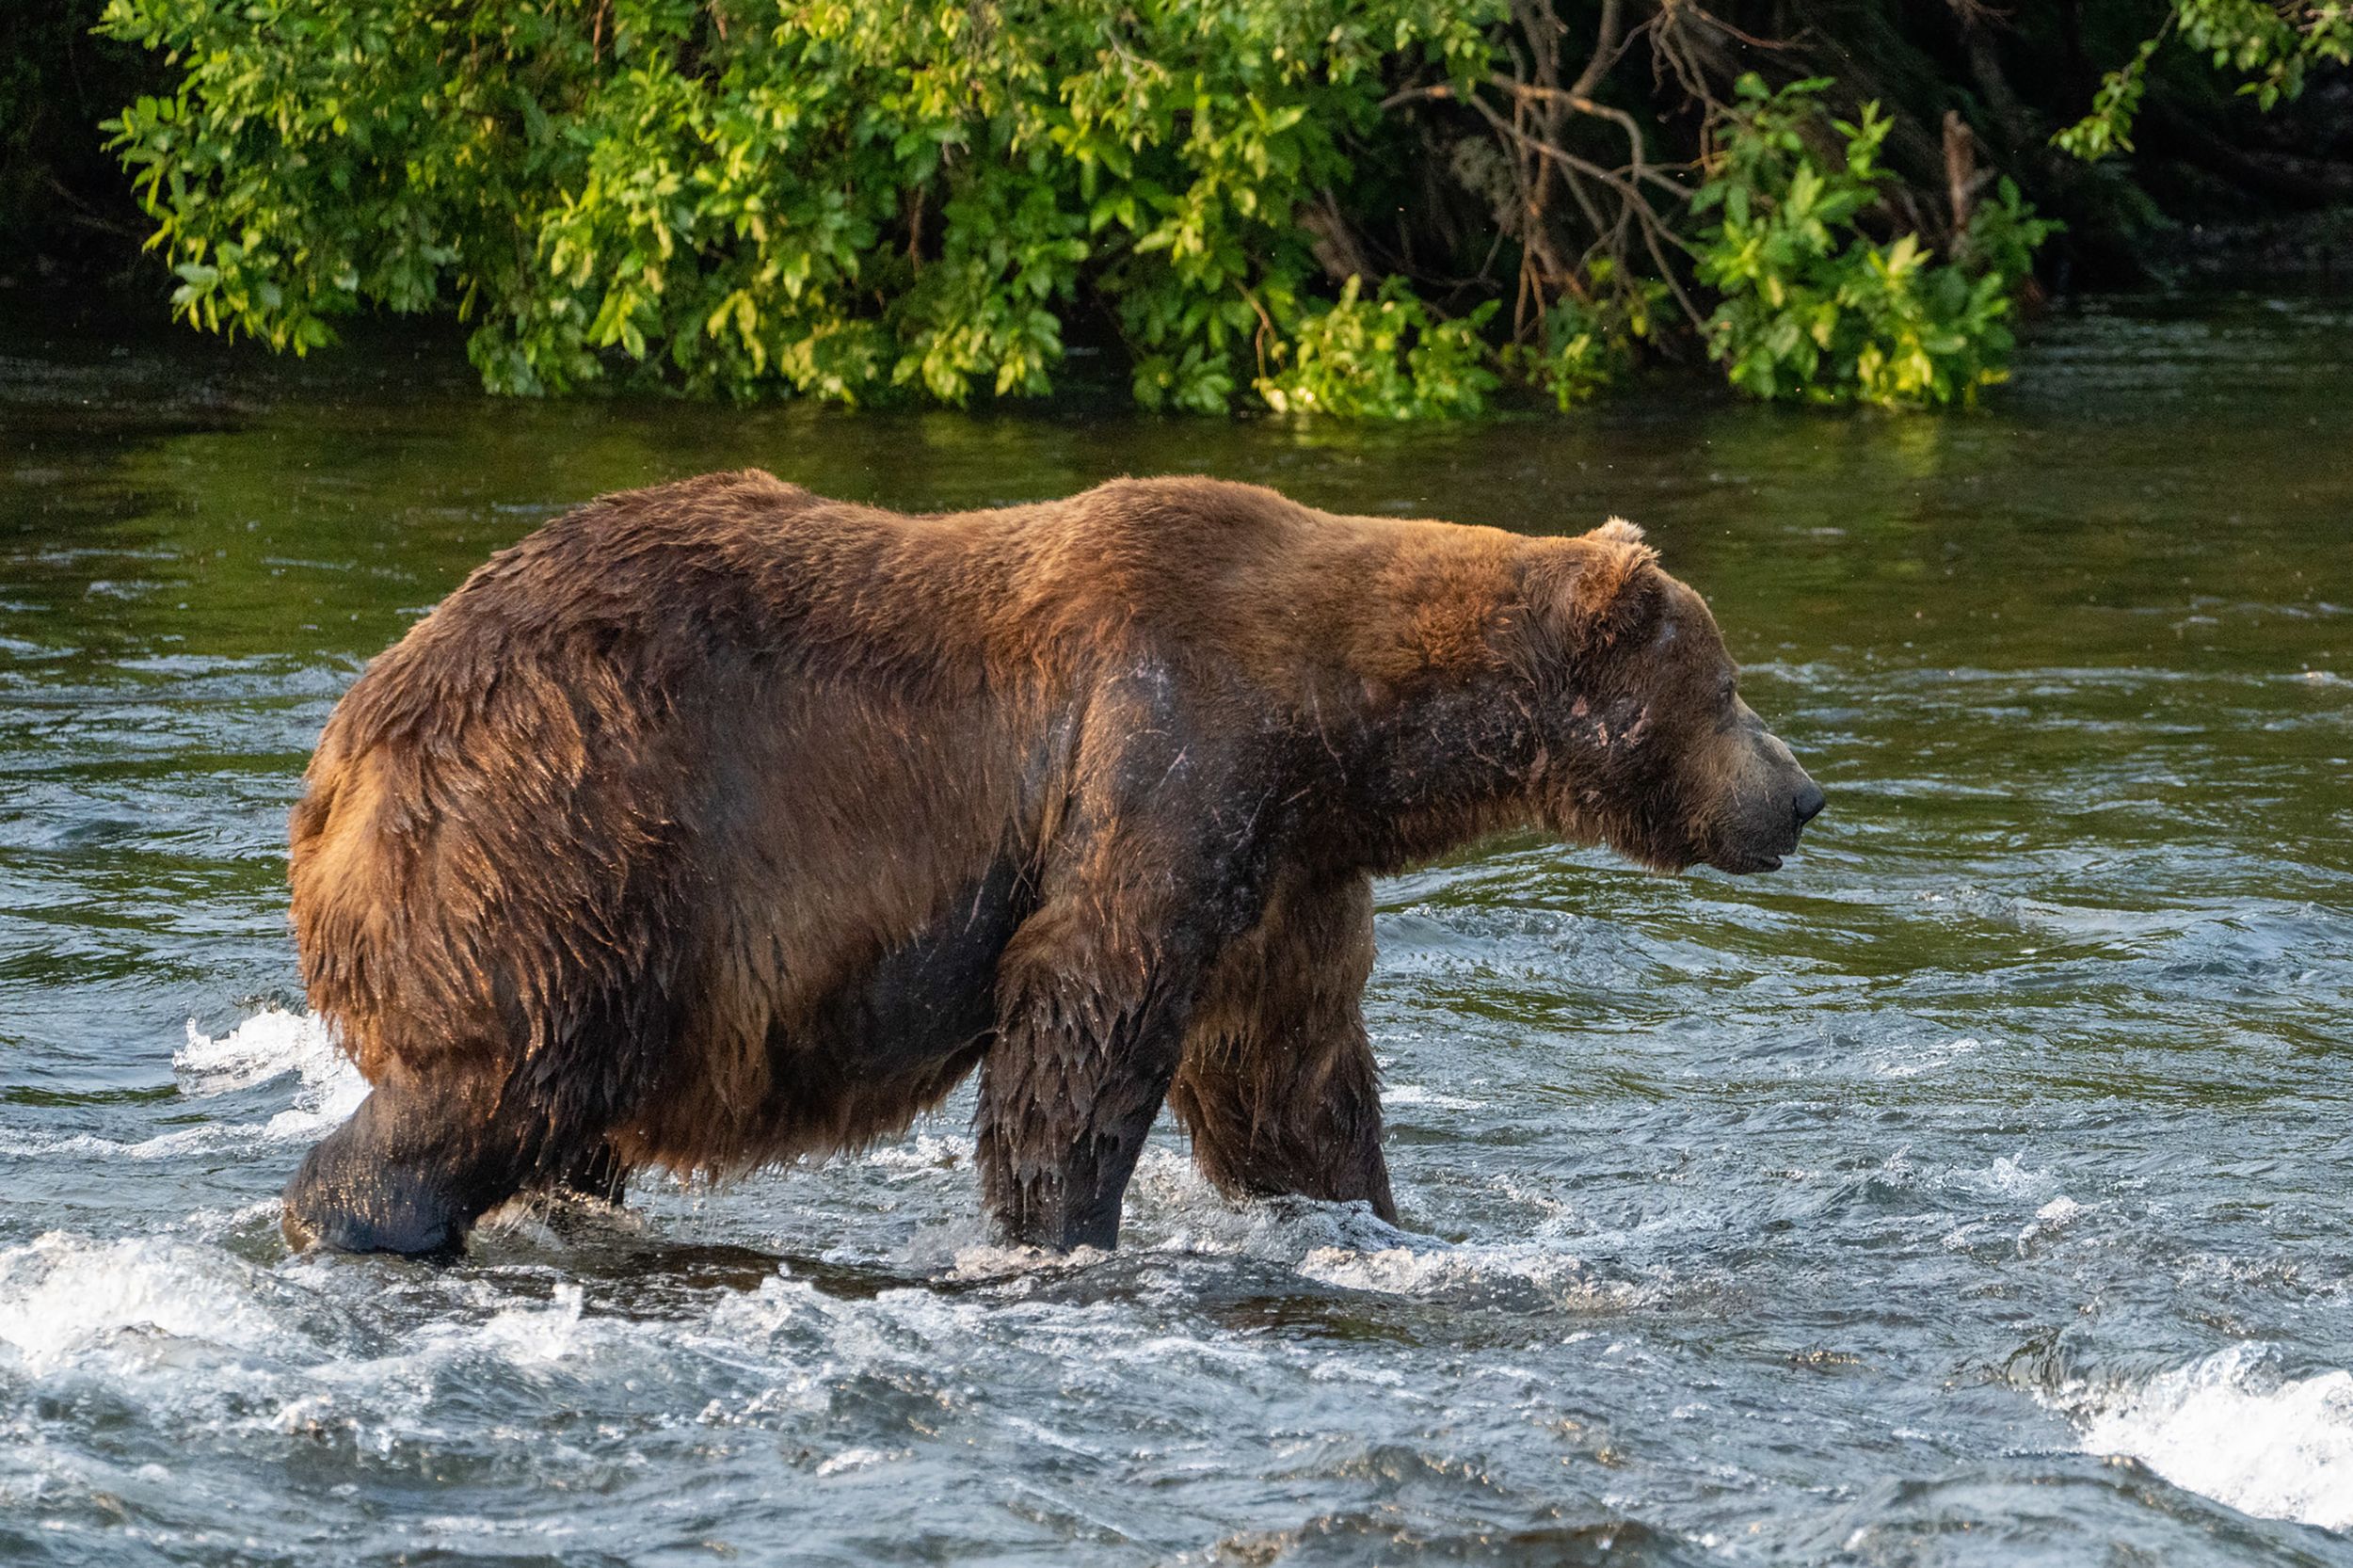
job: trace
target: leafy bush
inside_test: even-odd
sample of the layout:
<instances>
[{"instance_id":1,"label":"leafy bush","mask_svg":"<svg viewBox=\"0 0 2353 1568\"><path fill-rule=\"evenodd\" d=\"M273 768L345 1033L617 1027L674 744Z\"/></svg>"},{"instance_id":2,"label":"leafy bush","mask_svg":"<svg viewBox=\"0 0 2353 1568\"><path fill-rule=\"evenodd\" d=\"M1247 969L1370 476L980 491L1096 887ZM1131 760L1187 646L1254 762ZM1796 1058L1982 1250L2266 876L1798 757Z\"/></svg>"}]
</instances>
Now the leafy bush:
<instances>
[{"instance_id":1,"label":"leafy bush","mask_svg":"<svg viewBox=\"0 0 2353 1568\"><path fill-rule=\"evenodd\" d=\"M1859 222L1881 195L1880 152L1891 123L1868 104L1855 121L1827 120L1816 99L1828 81L1809 78L1772 91L1753 73L1737 83L1737 103L1726 120L1720 161L1691 201L1695 213L1721 212L1721 222L1701 233L1698 276L1723 296L1708 323L1709 344L1736 385L1758 397L1915 407L1973 401L1979 387L2003 380L2012 340L2003 318L2035 246L2056 226L2034 217L2011 182L2001 181L1995 199L1981 205L1957 262L1938 264L1912 232L1881 245L1864 232ZM1835 160L1820 152L1826 127L1842 143Z\"/></svg>"},{"instance_id":2,"label":"leafy bush","mask_svg":"<svg viewBox=\"0 0 2353 1568\"><path fill-rule=\"evenodd\" d=\"M1773 92L1748 77L1728 107L1692 88L1721 149L1691 206L1633 113L1568 88L1552 50L1568 26L1545 0L106 0L103 31L174 63L177 89L141 97L107 124L178 282L173 308L196 325L305 353L360 310L453 314L472 324L469 356L494 391L558 394L616 377L708 395L967 401L1049 392L1071 331L1118 338L1141 406L1219 413L1250 397L1274 409L1374 419L1473 414L1510 378L1566 410L1621 378L1667 310L1701 321L1670 258L1698 224L1697 277L1721 296L1705 331L1735 383L1762 396L1930 404L1964 400L2002 373L2008 296L2047 230L2007 183L1943 264L1910 237L1878 245L1857 226L1880 195L1886 120L1867 108L1833 157L1814 81ZM1449 189L1489 209L1491 231L1449 227L1451 253L1412 264L1410 235L1369 263L1348 213L1403 216L1406 199L1445 208ZM1473 310L1447 320L1407 280L1477 266ZM1522 280L1512 343L1495 344L1497 257ZM1470 123L1468 138L1384 113L1408 102ZM1621 8L1605 7L1594 72L1617 57ZM1414 166L1414 138L1482 156ZM1682 61L1667 7L1647 36ZM1627 161L1614 169L1587 158L1598 133Z\"/></svg>"},{"instance_id":3,"label":"leafy bush","mask_svg":"<svg viewBox=\"0 0 2353 1568\"><path fill-rule=\"evenodd\" d=\"M2234 72L2246 78L2239 88L2267 111L2300 95L2309 68L2323 62L2353 64L2353 0L2173 0L2163 25L2122 66L2104 75L2089 114L2053 136L2055 145L2088 163L2133 148L2130 133L2143 96L2150 64L2169 32L2177 28L2185 44L2206 55L2216 72Z\"/></svg>"},{"instance_id":4,"label":"leafy bush","mask_svg":"<svg viewBox=\"0 0 2353 1568\"><path fill-rule=\"evenodd\" d=\"M1282 374L1260 377L1255 385L1269 407L1277 411L1400 419L1471 415L1482 412L1499 378L1487 367L1493 354L1480 334L1500 305L1491 299L1462 319L1434 318L1401 279L1389 279L1370 302L1361 298L1362 278L1351 277L1337 303L1303 312L1289 345L1276 345L1275 355L1290 361Z\"/></svg>"},{"instance_id":5,"label":"leafy bush","mask_svg":"<svg viewBox=\"0 0 2353 1568\"><path fill-rule=\"evenodd\" d=\"M331 340L333 321L363 308L456 312L476 322L469 353L494 390L568 392L619 368L738 397L781 388L848 402L907 387L940 401L1048 390L1069 312L1092 302L1107 310L1131 351L1136 396L1146 405L1222 411L1245 378L1261 325L1299 320L1316 264L1294 215L1310 193L1349 174L1340 138L1375 121L1385 58L1483 59L1478 19L1438 0L1022 0L993 7L818 0L605 0L579 6L500 0L109 0L106 32L177 56L187 74L173 97L141 99L109 125L181 282L173 305L192 322L301 351Z\"/></svg>"},{"instance_id":6,"label":"leafy bush","mask_svg":"<svg viewBox=\"0 0 2353 1568\"><path fill-rule=\"evenodd\" d=\"M1658 327L1657 312L1670 292L1665 281L1655 278L1620 279L1614 262L1598 256L1586 267L1583 294L1565 294L1545 312L1538 343L1507 346L1502 358L1506 367L1540 393L1548 394L1562 413L1589 401L1616 384L1632 366L1638 345L1655 337Z\"/></svg>"}]
</instances>

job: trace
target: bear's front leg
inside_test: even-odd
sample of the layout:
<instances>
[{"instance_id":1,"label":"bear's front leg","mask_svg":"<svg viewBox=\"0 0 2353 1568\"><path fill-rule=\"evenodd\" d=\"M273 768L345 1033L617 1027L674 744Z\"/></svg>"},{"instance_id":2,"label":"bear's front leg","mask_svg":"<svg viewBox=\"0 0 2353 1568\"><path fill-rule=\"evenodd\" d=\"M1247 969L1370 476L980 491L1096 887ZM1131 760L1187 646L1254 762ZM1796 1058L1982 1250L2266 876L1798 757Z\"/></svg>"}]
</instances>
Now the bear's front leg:
<instances>
[{"instance_id":1,"label":"bear's front leg","mask_svg":"<svg viewBox=\"0 0 2353 1568\"><path fill-rule=\"evenodd\" d=\"M1217 727L1193 711L1196 699L1171 666L1146 655L1088 695L1064 790L1036 871L1037 904L997 960L995 1035L984 1058L976 1125L984 1198L1002 1240L1057 1249L1115 1246L1125 1190L1178 1064L1186 1028L1211 956L1257 919L1261 905L1263 770L1217 742Z\"/></svg>"},{"instance_id":2,"label":"bear's front leg","mask_svg":"<svg viewBox=\"0 0 2353 1568\"><path fill-rule=\"evenodd\" d=\"M1220 1190L1236 1196L1302 1195L1331 1202L1364 1201L1385 1222L1397 1219L1383 1147L1378 1072L1361 1014L1361 996L1374 958L1370 881L1360 873L1329 878L1295 873L1277 882L1259 925L1227 946L1205 979L1169 1101L1191 1136L1197 1167Z\"/></svg>"},{"instance_id":3,"label":"bear's front leg","mask_svg":"<svg viewBox=\"0 0 2353 1568\"><path fill-rule=\"evenodd\" d=\"M977 1125L984 1200L1001 1240L1059 1250L1116 1246L1125 1191L1177 1064L1186 976L1152 972L1168 954L1088 919L1075 904L1050 904L1027 920L999 965L999 1033L983 1063Z\"/></svg>"}]
</instances>

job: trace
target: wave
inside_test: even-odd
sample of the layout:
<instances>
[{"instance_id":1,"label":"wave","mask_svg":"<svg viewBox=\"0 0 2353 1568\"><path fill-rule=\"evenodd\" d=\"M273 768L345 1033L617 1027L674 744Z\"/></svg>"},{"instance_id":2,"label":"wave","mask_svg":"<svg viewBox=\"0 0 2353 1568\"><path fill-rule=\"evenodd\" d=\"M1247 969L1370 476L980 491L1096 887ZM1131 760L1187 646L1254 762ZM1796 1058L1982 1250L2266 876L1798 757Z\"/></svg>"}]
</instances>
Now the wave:
<instances>
[{"instance_id":1,"label":"wave","mask_svg":"<svg viewBox=\"0 0 2353 1568\"><path fill-rule=\"evenodd\" d=\"M324 1022L311 1015L267 1005L222 1035L207 1035L190 1019L185 1026L185 1044L172 1055L174 1075L183 1095L204 1098L263 1083L293 1071L306 1087L328 1085L356 1075Z\"/></svg>"},{"instance_id":2,"label":"wave","mask_svg":"<svg viewBox=\"0 0 2353 1568\"><path fill-rule=\"evenodd\" d=\"M164 1237L102 1241L53 1232L0 1254L0 1345L11 1347L36 1370L51 1369L129 1335L140 1340L162 1336L235 1351L260 1351L281 1340L282 1327L270 1304L284 1291L267 1272L215 1247Z\"/></svg>"},{"instance_id":3,"label":"wave","mask_svg":"<svg viewBox=\"0 0 2353 1568\"><path fill-rule=\"evenodd\" d=\"M266 1006L221 1035L205 1034L192 1019L185 1025L185 1042L171 1057L179 1094L190 1099L207 1099L260 1085L293 1073L298 1080L288 1106L262 1123L210 1122L136 1141L117 1140L91 1133L54 1134L0 1130L0 1157L152 1160L313 1141L354 1112L370 1087L341 1049L324 1022L307 1014Z\"/></svg>"},{"instance_id":4,"label":"wave","mask_svg":"<svg viewBox=\"0 0 2353 1568\"><path fill-rule=\"evenodd\" d=\"M2171 1483L2259 1517L2291 1520L2333 1529L2353 1528L2353 1372L2335 1368L2298 1378L2283 1375L2268 1347L2242 1342L2135 1385L2096 1392L2076 1384L2055 1401L2068 1407L2079 1425L2085 1452L2135 1459Z\"/></svg>"},{"instance_id":5,"label":"wave","mask_svg":"<svg viewBox=\"0 0 2353 1568\"><path fill-rule=\"evenodd\" d=\"M1294 1197L1231 1200L1209 1184L1181 1150L1160 1145L1146 1150L1128 1191L1127 1226L1120 1256L1183 1256L1244 1258L1289 1271L1315 1285L1372 1294L1476 1304L1614 1312L1654 1298L1662 1282L1655 1277L1637 1282L1606 1277L1577 1255L1542 1240L1453 1241L1383 1222L1365 1203L1331 1203ZM956 1249L951 1278L972 1279L1086 1266L1110 1260L1112 1255L1087 1252L1066 1255L987 1246Z\"/></svg>"}]
</instances>

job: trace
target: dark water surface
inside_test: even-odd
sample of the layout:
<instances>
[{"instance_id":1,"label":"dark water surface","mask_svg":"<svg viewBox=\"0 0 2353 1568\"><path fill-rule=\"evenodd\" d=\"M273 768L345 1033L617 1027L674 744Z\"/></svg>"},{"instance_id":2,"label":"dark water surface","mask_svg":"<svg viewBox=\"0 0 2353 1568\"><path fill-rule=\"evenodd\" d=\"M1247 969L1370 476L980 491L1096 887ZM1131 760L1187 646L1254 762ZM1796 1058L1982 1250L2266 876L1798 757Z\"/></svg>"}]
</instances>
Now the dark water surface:
<instances>
[{"instance_id":1,"label":"dark water surface","mask_svg":"<svg viewBox=\"0 0 2353 1568\"><path fill-rule=\"evenodd\" d=\"M1061 417L901 417L491 402L382 346L321 366L265 366L199 344L0 349L0 1563L502 1562L2353 1563L2353 307L2230 301L2098 308L2044 324L2016 388L1973 417L1833 418L1651 398L1580 419L1402 432ZM302 1014L283 913L283 820L312 738L359 667L491 550L597 490L750 463L838 495L926 509L1058 495L1120 472L1197 471L1271 483L1315 505L1568 531L1625 512L1716 605L1756 705L1807 759L1833 806L1779 876L1655 878L1537 841L1508 841L1384 885L1369 1014L1385 1068L1403 1231L1348 1208L1221 1202L1163 1131L1130 1196L1128 1246L1113 1259L1040 1269L981 1245L964 1096L903 1144L706 1193L649 1180L628 1215L518 1215L452 1269L285 1255L274 1195L296 1160L361 1091Z\"/></svg>"}]
</instances>

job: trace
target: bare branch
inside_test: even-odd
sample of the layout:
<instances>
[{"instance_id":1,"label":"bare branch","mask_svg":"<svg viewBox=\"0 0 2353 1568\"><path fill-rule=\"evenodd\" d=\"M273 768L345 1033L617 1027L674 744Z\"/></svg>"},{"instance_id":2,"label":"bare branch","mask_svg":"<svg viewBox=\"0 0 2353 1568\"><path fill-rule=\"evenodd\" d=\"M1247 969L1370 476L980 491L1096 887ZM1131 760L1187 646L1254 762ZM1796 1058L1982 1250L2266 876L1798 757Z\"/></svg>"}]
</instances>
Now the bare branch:
<instances>
[{"instance_id":1,"label":"bare branch","mask_svg":"<svg viewBox=\"0 0 2353 1568\"><path fill-rule=\"evenodd\" d=\"M1572 99L1589 98L1622 53L1623 45L1620 36L1622 24L1622 0L1605 0L1594 50L1568 92Z\"/></svg>"},{"instance_id":2,"label":"bare branch","mask_svg":"<svg viewBox=\"0 0 2353 1568\"><path fill-rule=\"evenodd\" d=\"M1582 174L1617 191L1641 227L1645 245L1663 280L1694 327L1704 326L1705 318L1690 299L1665 256L1662 241L1689 252L1691 247L1663 222L1642 197L1639 186L1622 174L1594 164L1557 147L1528 136L1478 99L1471 100L1499 134L1540 156Z\"/></svg>"}]
</instances>

